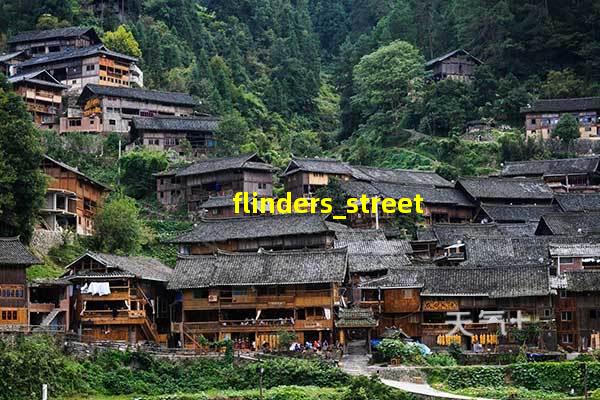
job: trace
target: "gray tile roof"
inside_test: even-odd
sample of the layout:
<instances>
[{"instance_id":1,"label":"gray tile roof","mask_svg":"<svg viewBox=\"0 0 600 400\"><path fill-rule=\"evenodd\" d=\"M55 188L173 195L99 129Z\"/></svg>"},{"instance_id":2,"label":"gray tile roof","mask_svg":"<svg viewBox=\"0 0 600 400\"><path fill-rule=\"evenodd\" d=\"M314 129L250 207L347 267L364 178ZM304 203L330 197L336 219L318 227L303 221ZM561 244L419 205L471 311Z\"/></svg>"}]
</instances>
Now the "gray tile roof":
<instances>
[{"instance_id":1,"label":"gray tile roof","mask_svg":"<svg viewBox=\"0 0 600 400\"><path fill-rule=\"evenodd\" d=\"M519 176L547 176L573 174L588 174L597 172L600 160L599 156L593 157L587 157L564 159L540 160L511 162L507 162L502 170L501 175L508 177Z\"/></svg>"},{"instance_id":2,"label":"gray tile roof","mask_svg":"<svg viewBox=\"0 0 600 400\"><path fill-rule=\"evenodd\" d=\"M574 243L556 244L550 243L549 248L550 255L553 257L596 257L600 258L600 243Z\"/></svg>"},{"instance_id":3,"label":"gray tile roof","mask_svg":"<svg viewBox=\"0 0 600 400\"><path fill-rule=\"evenodd\" d=\"M385 235L383 230L371 229L356 229L348 228L344 230L336 230L336 239L335 243L336 247L342 247L346 246L349 242L366 241L382 241L386 239Z\"/></svg>"},{"instance_id":4,"label":"gray tile roof","mask_svg":"<svg viewBox=\"0 0 600 400\"><path fill-rule=\"evenodd\" d=\"M37 56L23 62L17 65L18 68L27 68L39 65L48 65L76 58L91 57L100 54L109 56L131 62L137 62L137 58L109 50L102 44L80 48L68 49L61 52L49 53Z\"/></svg>"},{"instance_id":5,"label":"gray tile roof","mask_svg":"<svg viewBox=\"0 0 600 400\"><path fill-rule=\"evenodd\" d=\"M491 222L520 222L539 221L542 215L561 211L556 205L525 205L481 204L479 214L482 218L486 218Z\"/></svg>"},{"instance_id":6,"label":"gray tile roof","mask_svg":"<svg viewBox=\"0 0 600 400\"><path fill-rule=\"evenodd\" d=\"M283 175L288 175L300 171L333 174L351 176L352 170L349 165L336 159L322 158L293 158L290 162L283 173Z\"/></svg>"},{"instance_id":7,"label":"gray tile roof","mask_svg":"<svg viewBox=\"0 0 600 400\"><path fill-rule=\"evenodd\" d=\"M376 327L378 323L371 308L360 308L356 307L354 308L340 308L338 312L338 318L335 322L336 328L369 328Z\"/></svg>"},{"instance_id":8,"label":"gray tile roof","mask_svg":"<svg viewBox=\"0 0 600 400\"><path fill-rule=\"evenodd\" d=\"M255 154L247 154L243 155L227 157L215 158L199 161L177 171L177 176L184 176L205 174L224 170L235 169L247 169L268 171L272 171L273 167L269 164L265 163L262 159Z\"/></svg>"},{"instance_id":9,"label":"gray tile roof","mask_svg":"<svg viewBox=\"0 0 600 400\"><path fill-rule=\"evenodd\" d=\"M501 236L502 235L498 228L498 224L489 224L469 223L461 224L440 223L432 225L430 228L424 229L420 229L416 232L419 240L426 240L437 239L440 247L445 247L456 243L460 240L470 237L474 238L478 237Z\"/></svg>"},{"instance_id":10,"label":"gray tile roof","mask_svg":"<svg viewBox=\"0 0 600 400\"><path fill-rule=\"evenodd\" d=\"M421 266L418 268L398 268L398 267L389 269L387 274L383 276L363 282L359 286L365 289L372 289L385 288L390 289L397 288L423 288L424 284L423 273L423 268L427 268L432 266Z\"/></svg>"},{"instance_id":11,"label":"gray tile roof","mask_svg":"<svg viewBox=\"0 0 600 400\"><path fill-rule=\"evenodd\" d=\"M209 219L198 222L192 231L183 234L171 240L171 242L180 244L218 242L236 239L248 239L297 235L313 235L330 231L320 215L316 214L284 214L270 216L245 218L215 219Z\"/></svg>"},{"instance_id":12,"label":"gray tile roof","mask_svg":"<svg viewBox=\"0 0 600 400\"><path fill-rule=\"evenodd\" d=\"M475 57L465 50L463 49L456 49L445 54L430 60L426 62L425 66L430 67L439 62L445 60L458 54L466 55L467 56L474 60L477 64L483 64L483 62L479 59Z\"/></svg>"},{"instance_id":13,"label":"gray tile roof","mask_svg":"<svg viewBox=\"0 0 600 400\"><path fill-rule=\"evenodd\" d=\"M142 256L120 256L112 254L100 253L88 251L87 253L66 267L68 269L83 259L90 257L111 270L108 274L92 274L84 272L75 276L78 277L115 277L119 276L136 277L145 280L164 282L169 281L174 270L166 266L156 259ZM66 275L67 278L73 278L73 275Z\"/></svg>"},{"instance_id":14,"label":"gray tile roof","mask_svg":"<svg viewBox=\"0 0 600 400\"><path fill-rule=\"evenodd\" d=\"M478 200L495 199L493 200L512 199L527 200L531 202L538 200L545 200L549 201L553 199L553 191L540 179L510 178L484 177L476 178L460 178L457 184L457 188L461 188L472 198Z\"/></svg>"},{"instance_id":15,"label":"gray tile roof","mask_svg":"<svg viewBox=\"0 0 600 400\"><path fill-rule=\"evenodd\" d=\"M600 290L600 271L594 270L579 270L577 271L569 271L562 274L567 283L565 287L568 291L575 292L596 292Z\"/></svg>"},{"instance_id":16,"label":"gray tile roof","mask_svg":"<svg viewBox=\"0 0 600 400\"><path fill-rule=\"evenodd\" d=\"M275 252L263 251L256 253L231 253L219 252L215 255L203 256L186 256L178 259L174 273L167 288L175 290L224 286L277 285L311 284L324 283L342 283L346 275L346 249L336 249L334 250L311 250Z\"/></svg>"},{"instance_id":17,"label":"gray tile roof","mask_svg":"<svg viewBox=\"0 0 600 400\"><path fill-rule=\"evenodd\" d=\"M12 76L7 80L13 85L20 82L28 82L36 84L42 86L50 87L58 89L65 89L68 87L62 84L51 75L48 71L44 70L36 71Z\"/></svg>"},{"instance_id":18,"label":"gray tile roof","mask_svg":"<svg viewBox=\"0 0 600 400\"><path fill-rule=\"evenodd\" d=\"M541 234L549 232L553 235L574 235L578 236L591 235L596 235L600 234L600 212L591 212L587 213L557 213L544 215L541 219L535 234Z\"/></svg>"},{"instance_id":19,"label":"gray tile roof","mask_svg":"<svg viewBox=\"0 0 600 400\"><path fill-rule=\"evenodd\" d=\"M209 209L214 208L231 207L235 206L234 205L232 196L215 196L213 197L209 197L209 199L202 203L199 207Z\"/></svg>"},{"instance_id":20,"label":"gray tile roof","mask_svg":"<svg viewBox=\"0 0 600 400\"><path fill-rule=\"evenodd\" d=\"M389 271L387 279L364 284L365 287L397 288L406 287L417 287L422 286L421 296L454 296L458 297L471 296L497 298L509 298L529 296L545 296L550 294L550 279L548 267L542 266L530 266L512 265L489 268L439 267L402 268Z\"/></svg>"},{"instance_id":21,"label":"gray tile roof","mask_svg":"<svg viewBox=\"0 0 600 400\"><path fill-rule=\"evenodd\" d=\"M176 116L158 116L154 117L135 117L132 119L133 129L145 131L158 131L162 132L171 131L202 132L210 132L215 131L218 127L219 121L219 117L196 117L192 116L188 117Z\"/></svg>"},{"instance_id":22,"label":"gray tile roof","mask_svg":"<svg viewBox=\"0 0 600 400\"><path fill-rule=\"evenodd\" d=\"M27 31L21 32L9 38L8 44L16 44L18 43L35 41L46 40L57 38L61 38L80 37L92 31L93 36L97 38L94 28L78 27L74 27L69 27L45 30Z\"/></svg>"},{"instance_id":23,"label":"gray tile roof","mask_svg":"<svg viewBox=\"0 0 600 400\"><path fill-rule=\"evenodd\" d=\"M20 242L18 237L0 237L0 265L12 265L27 266L35 264L41 264L41 261L30 253L28 249Z\"/></svg>"},{"instance_id":24,"label":"gray tile roof","mask_svg":"<svg viewBox=\"0 0 600 400\"><path fill-rule=\"evenodd\" d=\"M532 222L520 223L507 223L497 224L497 228L499 232L503 235L514 238L521 237L530 237L534 236L539 222L533 221Z\"/></svg>"},{"instance_id":25,"label":"gray tile roof","mask_svg":"<svg viewBox=\"0 0 600 400\"><path fill-rule=\"evenodd\" d=\"M190 95L185 93L157 91L153 90L127 87L107 86L92 84L87 84L84 88L78 100L78 104L82 104L95 95L100 97L107 96L119 98L124 98L153 103L179 105L189 107L196 107L199 103Z\"/></svg>"},{"instance_id":26,"label":"gray tile roof","mask_svg":"<svg viewBox=\"0 0 600 400\"><path fill-rule=\"evenodd\" d=\"M76 168L68 165L60 161L56 160L52 158L47 155L44 155L44 159L59 166L60 167L65 169L78 175L78 176L91 183L102 188L105 191L111 191L112 189L108 186L96 180L95 180L84 174Z\"/></svg>"},{"instance_id":27,"label":"gray tile roof","mask_svg":"<svg viewBox=\"0 0 600 400\"><path fill-rule=\"evenodd\" d=\"M17 51L17 52L8 53L4 54L0 54L0 63L1 63L12 60L13 59L23 54L25 52L21 51Z\"/></svg>"},{"instance_id":28,"label":"gray tile roof","mask_svg":"<svg viewBox=\"0 0 600 400\"><path fill-rule=\"evenodd\" d=\"M573 98L551 99L541 99L534 102L528 107L521 107L521 113L546 112L566 112L583 111L600 110L600 97L586 97L582 98Z\"/></svg>"},{"instance_id":29,"label":"gray tile roof","mask_svg":"<svg viewBox=\"0 0 600 400\"><path fill-rule=\"evenodd\" d=\"M555 199L563 212L579 212L600 211L600 193L558 193L555 195Z\"/></svg>"}]
</instances>

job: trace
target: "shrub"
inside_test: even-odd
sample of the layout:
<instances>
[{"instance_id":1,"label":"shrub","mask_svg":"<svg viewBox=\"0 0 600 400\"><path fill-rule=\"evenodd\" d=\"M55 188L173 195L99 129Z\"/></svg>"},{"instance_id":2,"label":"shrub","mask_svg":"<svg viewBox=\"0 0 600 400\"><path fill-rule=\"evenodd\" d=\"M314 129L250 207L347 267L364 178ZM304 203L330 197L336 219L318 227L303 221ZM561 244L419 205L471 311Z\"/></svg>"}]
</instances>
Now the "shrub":
<instances>
[{"instance_id":1,"label":"shrub","mask_svg":"<svg viewBox=\"0 0 600 400\"><path fill-rule=\"evenodd\" d=\"M402 363L413 364L424 364L424 359L418 347L416 346L409 345L400 340L394 339L383 339L376 349L380 352L385 360L400 359Z\"/></svg>"},{"instance_id":2,"label":"shrub","mask_svg":"<svg viewBox=\"0 0 600 400\"><path fill-rule=\"evenodd\" d=\"M436 367L425 370L427 374L428 382L432 384L437 383L441 383L447 385L451 390L478 387L502 387L505 383L505 368L493 366L468 366L470 367L448 368L442 368Z\"/></svg>"},{"instance_id":3,"label":"shrub","mask_svg":"<svg viewBox=\"0 0 600 400\"><path fill-rule=\"evenodd\" d=\"M431 366L456 366L457 362L455 358L453 358L450 354L446 353L438 353L436 354L431 354L425 358L426 363Z\"/></svg>"}]
</instances>

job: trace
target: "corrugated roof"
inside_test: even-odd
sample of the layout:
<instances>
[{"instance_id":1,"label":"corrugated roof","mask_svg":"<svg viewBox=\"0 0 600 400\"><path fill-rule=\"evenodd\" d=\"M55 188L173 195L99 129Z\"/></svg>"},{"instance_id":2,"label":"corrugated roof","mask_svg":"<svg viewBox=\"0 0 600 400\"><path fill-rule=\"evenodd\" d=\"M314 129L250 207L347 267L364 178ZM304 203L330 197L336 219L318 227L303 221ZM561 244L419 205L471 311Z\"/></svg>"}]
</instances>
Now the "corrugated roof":
<instances>
[{"instance_id":1,"label":"corrugated roof","mask_svg":"<svg viewBox=\"0 0 600 400\"><path fill-rule=\"evenodd\" d=\"M600 97L584 97L582 98L572 98L550 99L541 99L534 102L528 107L521 107L521 113L546 112L552 112L556 113L565 112L600 110Z\"/></svg>"},{"instance_id":2,"label":"corrugated roof","mask_svg":"<svg viewBox=\"0 0 600 400\"><path fill-rule=\"evenodd\" d=\"M219 219L210 219L199 221L192 231L183 234L171 240L172 243L204 243L221 242L236 239L252 239L256 238L298 235L310 235L324 233L329 231L320 214L283 214L263 217Z\"/></svg>"},{"instance_id":3,"label":"corrugated roof","mask_svg":"<svg viewBox=\"0 0 600 400\"><path fill-rule=\"evenodd\" d=\"M203 256L186 256L178 259L174 273L167 288L175 290L224 286L315 284L320 283L340 283L344 281L346 274L346 249L336 249L334 250L317 250L285 251L277 252L263 251L256 253L231 253L219 252L215 255Z\"/></svg>"},{"instance_id":4,"label":"corrugated roof","mask_svg":"<svg viewBox=\"0 0 600 400\"><path fill-rule=\"evenodd\" d=\"M547 176L573 174L589 174L597 172L600 160L598 155L593 157L587 157L563 159L523 161L513 162L506 162L501 174L506 177L523 176Z\"/></svg>"},{"instance_id":5,"label":"corrugated roof","mask_svg":"<svg viewBox=\"0 0 600 400\"><path fill-rule=\"evenodd\" d=\"M35 264L41 264L41 262L38 258L31 254L29 250L20 242L18 237L0 237L0 265L4 265L27 266Z\"/></svg>"},{"instance_id":6,"label":"corrugated roof","mask_svg":"<svg viewBox=\"0 0 600 400\"><path fill-rule=\"evenodd\" d=\"M170 104L191 107L196 107L199 103L192 96L186 93L157 91L137 88L127 87L107 86L92 84L87 84L84 88L78 100L79 105L83 103L93 96L107 96L119 98L125 98L161 104Z\"/></svg>"},{"instance_id":7,"label":"corrugated roof","mask_svg":"<svg viewBox=\"0 0 600 400\"><path fill-rule=\"evenodd\" d=\"M209 132L215 131L218 127L219 121L219 117L202 117L162 116L157 116L155 117L135 117L132 119L133 129L147 131L186 131Z\"/></svg>"}]
</instances>

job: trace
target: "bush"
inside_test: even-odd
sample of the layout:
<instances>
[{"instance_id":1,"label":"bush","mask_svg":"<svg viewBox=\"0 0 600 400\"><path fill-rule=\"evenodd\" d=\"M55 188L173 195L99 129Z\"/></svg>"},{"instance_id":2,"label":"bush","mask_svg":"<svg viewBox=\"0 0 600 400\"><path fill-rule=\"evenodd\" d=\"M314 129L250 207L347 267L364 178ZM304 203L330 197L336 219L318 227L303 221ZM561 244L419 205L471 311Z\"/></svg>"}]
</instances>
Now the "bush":
<instances>
[{"instance_id":1,"label":"bush","mask_svg":"<svg viewBox=\"0 0 600 400\"><path fill-rule=\"evenodd\" d=\"M583 388L583 384L582 380L583 374L582 364L575 362L541 362L539 363L516 364L509 366L510 378L516 385L524 387L528 389L550 391L567 393L572 389L579 391Z\"/></svg>"},{"instance_id":2,"label":"bush","mask_svg":"<svg viewBox=\"0 0 600 400\"><path fill-rule=\"evenodd\" d=\"M402 363L411 364L424 364L424 359L418 347L416 346L409 345L400 340L394 339L383 339L379 345L376 348L382 355L385 360L400 359Z\"/></svg>"},{"instance_id":3,"label":"bush","mask_svg":"<svg viewBox=\"0 0 600 400\"><path fill-rule=\"evenodd\" d=\"M456 366L457 362L455 358L453 358L450 354L446 353L438 353L436 354L431 354L425 358L426 363L431 366Z\"/></svg>"},{"instance_id":4,"label":"bush","mask_svg":"<svg viewBox=\"0 0 600 400\"><path fill-rule=\"evenodd\" d=\"M492 366L468 366L470 367L447 368L442 368L436 367L425 370L427 374L428 382L432 384L441 383L454 390L459 389L479 387L493 387L491 388L502 387L505 383L505 368Z\"/></svg>"}]
</instances>

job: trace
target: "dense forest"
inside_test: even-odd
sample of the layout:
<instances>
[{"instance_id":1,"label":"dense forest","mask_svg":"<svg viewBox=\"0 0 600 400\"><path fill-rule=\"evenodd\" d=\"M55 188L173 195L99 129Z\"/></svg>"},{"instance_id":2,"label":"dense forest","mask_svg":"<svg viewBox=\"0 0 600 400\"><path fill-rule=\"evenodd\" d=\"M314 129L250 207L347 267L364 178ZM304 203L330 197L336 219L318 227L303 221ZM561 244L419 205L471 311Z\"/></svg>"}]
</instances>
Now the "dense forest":
<instances>
[{"instance_id":1,"label":"dense forest","mask_svg":"<svg viewBox=\"0 0 600 400\"><path fill-rule=\"evenodd\" d=\"M547 151L522 140L520 108L536 98L595 95L600 91L597 83L600 71L600 3L592 0L499 0L250 0L230 1L202 0L6 0L0 6L0 47L9 36L19 31L56 26L81 25L96 27L110 48L109 35L120 27L130 31L137 43L129 51L140 56L147 88L190 92L202 100L204 112L223 116L220 137L222 153L256 151L275 164L282 167L290 156L337 156L352 162L398 167L435 168L446 177L486 172L505 160L548 156ZM423 61L461 47L484 61L471 84L449 80L434 84L424 79ZM499 126L508 127L497 141L481 144L460 140L468 120L491 119ZM414 138L414 131L424 134Z\"/></svg>"}]
</instances>

